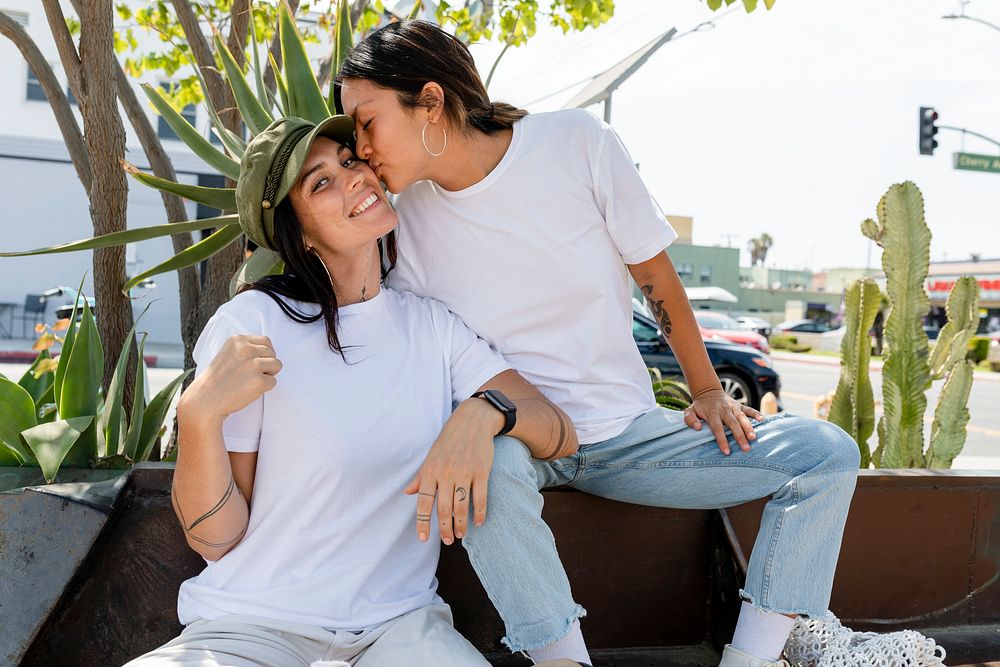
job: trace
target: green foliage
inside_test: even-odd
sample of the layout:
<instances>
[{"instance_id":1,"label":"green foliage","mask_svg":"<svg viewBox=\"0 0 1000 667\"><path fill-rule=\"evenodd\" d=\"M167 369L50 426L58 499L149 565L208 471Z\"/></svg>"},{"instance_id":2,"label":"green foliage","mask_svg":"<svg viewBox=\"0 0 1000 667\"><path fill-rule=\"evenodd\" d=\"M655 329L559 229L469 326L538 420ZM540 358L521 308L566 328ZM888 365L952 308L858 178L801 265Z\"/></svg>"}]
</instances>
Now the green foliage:
<instances>
[{"instance_id":1,"label":"green foliage","mask_svg":"<svg viewBox=\"0 0 1000 667\"><path fill-rule=\"evenodd\" d=\"M788 351L796 353L803 353L808 352L812 349L811 345L803 343L794 342L787 347Z\"/></svg>"},{"instance_id":2,"label":"green foliage","mask_svg":"<svg viewBox=\"0 0 1000 667\"><path fill-rule=\"evenodd\" d=\"M792 335L780 334L772 334L768 339L770 347L777 350L781 350L788 349L792 346L798 344L797 337Z\"/></svg>"},{"instance_id":3,"label":"green foliage","mask_svg":"<svg viewBox=\"0 0 1000 667\"><path fill-rule=\"evenodd\" d=\"M922 194L912 182L893 185L879 201L876 220L864 220L860 231L883 248L882 262L889 308L884 329L887 351L882 369L883 414L877 425L878 445L870 460L876 468L949 467L964 445L968 420L967 402L973 377L973 362L966 360L968 342L977 324L978 285L973 277L961 277L949 295L946 307L948 323L941 333L932 355L921 322L931 306L924 286L928 271L931 234L924 218ZM847 430L868 416L853 414L843 401L850 399L867 410L863 386L867 376L867 333L870 326L867 309L853 300L848 290L848 331L842 350L842 378L830 417ZM923 423L927 405L926 392L933 379L946 378L934 415L929 448L924 452ZM854 433L864 453L867 427ZM852 318L860 327L852 329ZM854 394L841 396L841 390Z\"/></svg>"},{"instance_id":4,"label":"green foliage","mask_svg":"<svg viewBox=\"0 0 1000 667\"><path fill-rule=\"evenodd\" d=\"M712 11L716 11L721 8L724 2L727 7L733 4L738 0L706 0L706 4ZM747 13L753 12L758 3L758 0L742 0L745 9ZM775 0L763 0L765 7L769 10L773 7Z\"/></svg>"},{"instance_id":5,"label":"green foliage","mask_svg":"<svg viewBox=\"0 0 1000 667\"><path fill-rule=\"evenodd\" d=\"M875 419L874 398L869 372L871 348L868 333L873 324L880 305L880 292L876 283L867 277L850 284L845 293L846 330L841 347L840 379L831 406L828 420L844 429L858 444L861 454L861 468L868 468L870 460L869 439L874 429Z\"/></svg>"},{"instance_id":6,"label":"green foliage","mask_svg":"<svg viewBox=\"0 0 1000 667\"><path fill-rule=\"evenodd\" d=\"M974 365L978 365L987 359L991 342L990 338L978 336L970 339L968 343L966 358L970 360Z\"/></svg>"},{"instance_id":7,"label":"green foliage","mask_svg":"<svg viewBox=\"0 0 1000 667\"><path fill-rule=\"evenodd\" d=\"M134 398L130 406L124 405L124 385L135 335L135 327L130 331L120 352L108 393L104 397L101 384L104 352L88 303L78 311L79 298L63 339L55 335L58 326L42 336L46 344L62 342L61 353L53 360L45 346L18 384L0 375L0 466L39 466L48 482L54 481L61 467L126 467L137 461L148 459L161 432L167 408L189 371L183 373L155 396L147 407L144 401L144 374L141 367L144 337L139 342L135 370Z\"/></svg>"},{"instance_id":8,"label":"green foliage","mask_svg":"<svg viewBox=\"0 0 1000 667\"><path fill-rule=\"evenodd\" d=\"M690 406L693 400L688 387L681 378L663 378L658 368L648 368L651 378L654 395L659 406L674 410L681 411Z\"/></svg>"}]
</instances>

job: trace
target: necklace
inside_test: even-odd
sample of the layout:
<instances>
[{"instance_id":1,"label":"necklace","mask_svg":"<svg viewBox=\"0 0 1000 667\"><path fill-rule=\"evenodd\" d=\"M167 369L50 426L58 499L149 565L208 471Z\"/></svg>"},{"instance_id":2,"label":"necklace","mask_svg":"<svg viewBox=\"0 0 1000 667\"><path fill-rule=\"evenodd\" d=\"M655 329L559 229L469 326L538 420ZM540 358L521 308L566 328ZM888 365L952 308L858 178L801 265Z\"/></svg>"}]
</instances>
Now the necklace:
<instances>
[{"instance_id":1,"label":"necklace","mask_svg":"<svg viewBox=\"0 0 1000 667\"><path fill-rule=\"evenodd\" d=\"M360 295L360 301L364 303L367 299L367 284L370 272L371 264L371 256L370 253L363 277L363 282Z\"/></svg>"}]
</instances>

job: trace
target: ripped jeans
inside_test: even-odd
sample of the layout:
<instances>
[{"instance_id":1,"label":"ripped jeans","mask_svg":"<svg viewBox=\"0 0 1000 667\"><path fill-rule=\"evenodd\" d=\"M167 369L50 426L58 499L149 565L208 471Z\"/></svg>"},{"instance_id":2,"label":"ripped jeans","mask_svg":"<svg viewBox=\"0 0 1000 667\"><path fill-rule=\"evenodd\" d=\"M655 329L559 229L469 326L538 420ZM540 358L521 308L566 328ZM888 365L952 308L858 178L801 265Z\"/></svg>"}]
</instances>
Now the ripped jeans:
<instances>
[{"instance_id":1,"label":"ripped jeans","mask_svg":"<svg viewBox=\"0 0 1000 667\"><path fill-rule=\"evenodd\" d=\"M538 648L565 636L574 620L586 613L574 600L551 531L541 518L543 500L540 489L566 484L586 493L630 503L669 508L717 509L772 495L765 508L741 597L763 610L812 616L822 615L828 607L842 535L857 477L860 457L857 445L841 428L827 422L784 414L753 423L756 436L749 453L743 453L730 435L731 456L722 455L706 423L699 432L686 426L678 412L658 408L636 419L621 435L605 441L581 445L577 454L549 462L534 459L519 440L504 435L495 440L495 456L490 478L487 521L480 528L470 524L463 542L473 566L506 626L504 642L513 652Z\"/></svg>"}]
</instances>

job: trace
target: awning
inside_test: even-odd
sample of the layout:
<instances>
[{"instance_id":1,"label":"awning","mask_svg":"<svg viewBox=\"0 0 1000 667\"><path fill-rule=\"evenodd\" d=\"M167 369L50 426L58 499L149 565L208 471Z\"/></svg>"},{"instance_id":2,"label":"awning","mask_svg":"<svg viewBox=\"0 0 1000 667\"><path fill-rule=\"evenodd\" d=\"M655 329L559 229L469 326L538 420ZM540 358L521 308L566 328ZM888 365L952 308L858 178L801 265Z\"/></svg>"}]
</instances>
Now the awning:
<instances>
[{"instance_id":1,"label":"awning","mask_svg":"<svg viewBox=\"0 0 1000 667\"><path fill-rule=\"evenodd\" d=\"M700 301L716 301L726 303L738 303L738 298L730 292L720 287L687 287L685 289L688 299L693 302Z\"/></svg>"}]
</instances>

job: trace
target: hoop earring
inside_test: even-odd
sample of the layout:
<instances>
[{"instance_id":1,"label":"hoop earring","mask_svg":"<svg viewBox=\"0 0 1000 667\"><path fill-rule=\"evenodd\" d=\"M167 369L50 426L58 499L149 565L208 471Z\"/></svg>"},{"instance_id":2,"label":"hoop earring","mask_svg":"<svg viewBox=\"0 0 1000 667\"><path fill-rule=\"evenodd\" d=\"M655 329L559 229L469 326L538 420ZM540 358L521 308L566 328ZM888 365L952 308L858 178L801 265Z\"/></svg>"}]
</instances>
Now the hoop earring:
<instances>
[{"instance_id":1,"label":"hoop earring","mask_svg":"<svg viewBox=\"0 0 1000 667\"><path fill-rule=\"evenodd\" d=\"M423 127L421 132L423 146L428 154L434 157L439 157L444 153L447 147L447 132L445 128L442 128L444 139L444 144L440 152L436 153L432 152L429 148L426 139L426 130L431 121L427 121Z\"/></svg>"},{"instance_id":2,"label":"hoop earring","mask_svg":"<svg viewBox=\"0 0 1000 667\"><path fill-rule=\"evenodd\" d=\"M319 262L324 269L327 275L330 282L331 288L333 287L333 281L332 276L328 268L322 258L315 250L312 245L306 246L307 252L313 255Z\"/></svg>"}]
</instances>

